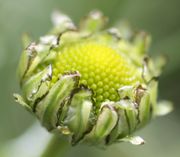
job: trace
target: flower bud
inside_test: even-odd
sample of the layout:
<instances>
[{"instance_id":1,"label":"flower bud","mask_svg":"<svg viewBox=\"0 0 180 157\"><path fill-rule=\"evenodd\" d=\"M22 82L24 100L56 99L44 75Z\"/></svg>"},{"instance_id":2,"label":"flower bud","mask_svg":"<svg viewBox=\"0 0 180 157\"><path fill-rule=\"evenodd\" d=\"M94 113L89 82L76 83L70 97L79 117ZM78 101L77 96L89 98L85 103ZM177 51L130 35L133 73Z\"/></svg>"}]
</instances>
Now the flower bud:
<instances>
[{"instance_id":1,"label":"flower bud","mask_svg":"<svg viewBox=\"0 0 180 157\"><path fill-rule=\"evenodd\" d=\"M107 19L100 11L93 11L85 19L81 21L79 28L75 26L71 19L66 15L56 12L52 15L54 27L47 36L41 37L39 41L30 43L24 50L21 57L18 69L18 76L23 95L14 94L15 100L38 118L42 124L48 131L71 137L71 143L74 145L78 143L89 143L95 145L107 145L117 142L128 141L136 145L145 143L139 136L133 137L134 132L148 123L152 117L159 115L163 115L172 109L167 101L159 106L157 102L158 84L158 78L161 73L162 65L165 61L161 58L154 60L147 55L150 39L149 35L144 32L135 33L127 27L118 26L117 28L105 28ZM26 39L25 43L30 40Z\"/></svg>"}]
</instances>

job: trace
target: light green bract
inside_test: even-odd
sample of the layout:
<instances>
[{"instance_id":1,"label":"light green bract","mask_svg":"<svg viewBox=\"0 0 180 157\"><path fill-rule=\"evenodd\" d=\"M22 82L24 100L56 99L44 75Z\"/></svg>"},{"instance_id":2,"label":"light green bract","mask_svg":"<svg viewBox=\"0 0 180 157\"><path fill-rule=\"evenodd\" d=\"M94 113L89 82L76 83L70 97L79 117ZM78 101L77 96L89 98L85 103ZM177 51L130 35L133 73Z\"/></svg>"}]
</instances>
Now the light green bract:
<instances>
[{"instance_id":1,"label":"light green bract","mask_svg":"<svg viewBox=\"0 0 180 157\"><path fill-rule=\"evenodd\" d=\"M52 16L54 27L46 36L41 37L38 42L33 42L26 36L24 36L24 44L25 48L21 57L18 69L18 76L23 95L14 94L15 100L37 117L45 128L49 131L58 134L65 135L71 138L71 143L74 145L78 143L89 143L93 145L108 145L117 142L128 141L136 145L143 144L144 140L138 136L133 136L134 132L148 123L152 117L159 115L163 115L171 111L172 107L169 102L157 104L157 95L158 79L165 62L164 58L160 57L153 60L147 54L150 41L150 37L144 32L133 33L126 25L118 24L117 28L105 28L107 18L103 16L101 12L97 11L93 11L85 18L81 22L77 28L70 18L62 13L56 12Z\"/></svg>"}]
</instances>

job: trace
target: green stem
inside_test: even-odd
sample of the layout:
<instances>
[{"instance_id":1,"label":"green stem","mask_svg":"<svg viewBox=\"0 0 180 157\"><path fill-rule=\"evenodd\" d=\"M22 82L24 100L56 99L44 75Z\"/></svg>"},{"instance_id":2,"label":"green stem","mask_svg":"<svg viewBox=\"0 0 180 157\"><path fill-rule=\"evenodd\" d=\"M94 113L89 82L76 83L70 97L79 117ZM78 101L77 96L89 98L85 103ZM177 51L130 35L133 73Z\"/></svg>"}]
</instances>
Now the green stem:
<instances>
[{"instance_id":1,"label":"green stem","mask_svg":"<svg viewBox=\"0 0 180 157\"><path fill-rule=\"evenodd\" d=\"M67 138L66 140L61 137L54 135L47 146L43 153L41 157L63 157L67 151L70 147L69 143L67 142Z\"/></svg>"}]
</instances>

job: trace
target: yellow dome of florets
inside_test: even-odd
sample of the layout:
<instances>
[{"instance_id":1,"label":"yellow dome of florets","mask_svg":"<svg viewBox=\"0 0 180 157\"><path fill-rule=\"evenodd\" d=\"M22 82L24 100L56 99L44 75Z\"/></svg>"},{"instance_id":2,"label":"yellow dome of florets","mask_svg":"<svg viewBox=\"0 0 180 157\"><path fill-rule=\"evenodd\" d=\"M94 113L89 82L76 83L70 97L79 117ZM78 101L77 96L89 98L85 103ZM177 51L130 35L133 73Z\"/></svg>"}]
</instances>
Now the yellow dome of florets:
<instances>
[{"instance_id":1,"label":"yellow dome of florets","mask_svg":"<svg viewBox=\"0 0 180 157\"><path fill-rule=\"evenodd\" d=\"M109 46L103 44L90 42L84 43L76 43L67 45L62 47L56 58L54 62L53 78L53 82L56 82L59 76L64 73L71 71L78 71L81 76L80 80L80 84L82 84L93 90L93 97L96 102L102 102L106 100L115 101L119 101L119 96L117 91L121 86L126 85L131 85L139 81L139 72L135 68L125 57Z\"/></svg>"}]
</instances>

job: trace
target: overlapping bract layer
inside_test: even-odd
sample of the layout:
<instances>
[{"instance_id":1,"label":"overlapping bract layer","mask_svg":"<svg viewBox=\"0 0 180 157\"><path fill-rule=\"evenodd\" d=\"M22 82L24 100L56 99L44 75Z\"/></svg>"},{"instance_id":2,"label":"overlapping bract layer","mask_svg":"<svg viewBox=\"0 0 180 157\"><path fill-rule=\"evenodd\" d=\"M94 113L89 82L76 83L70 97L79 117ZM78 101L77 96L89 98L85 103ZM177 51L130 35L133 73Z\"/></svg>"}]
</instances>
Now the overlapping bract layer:
<instances>
[{"instance_id":1,"label":"overlapping bract layer","mask_svg":"<svg viewBox=\"0 0 180 157\"><path fill-rule=\"evenodd\" d=\"M161 57L161 62L153 62L145 53L147 52L150 38L143 32L138 33L137 35L129 33L131 31L123 31L124 27L105 29L104 26L107 19L100 12L96 11L90 13L88 17L82 21L78 30L69 17L63 14L55 13L53 19L55 26L49 35L40 38L40 42L29 44L23 52L18 69L18 75L23 93L23 96L15 94L16 101L34 114L49 131L67 135L71 137L72 145L81 142L86 142L94 144L109 144L120 141L129 141L133 144L141 144L145 142L139 137L131 137L135 131L143 126L159 111L161 106L157 106L157 83L164 61ZM166 108L166 112L170 111L170 108Z\"/></svg>"}]
</instances>

